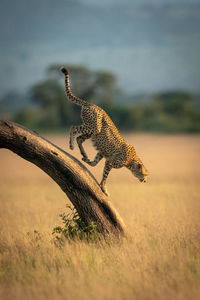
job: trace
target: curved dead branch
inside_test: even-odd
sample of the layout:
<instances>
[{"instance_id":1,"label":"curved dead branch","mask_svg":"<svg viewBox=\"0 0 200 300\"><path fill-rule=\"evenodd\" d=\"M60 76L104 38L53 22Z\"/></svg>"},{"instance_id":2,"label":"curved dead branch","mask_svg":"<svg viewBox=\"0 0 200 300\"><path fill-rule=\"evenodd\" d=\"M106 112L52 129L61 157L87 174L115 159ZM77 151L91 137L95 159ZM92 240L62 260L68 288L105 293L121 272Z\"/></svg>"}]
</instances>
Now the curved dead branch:
<instances>
[{"instance_id":1,"label":"curved dead branch","mask_svg":"<svg viewBox=\"0 0 200 300\"><path fill-rule=\"evenodd\" d=\"M5 148L10 150L36 165L50 176L60 187L68 197L76 209L79 215L85 222L87 224L94 222L97 226L98 231L104 235L112 234L125 236L126 232L125 226L122 219L114 208L108 197L103 193L96 180L89 170L78 160L71 155L36 133L29 130L13 122L3 121L0 120L0 148Z\"/></svg>"}]
</instances>

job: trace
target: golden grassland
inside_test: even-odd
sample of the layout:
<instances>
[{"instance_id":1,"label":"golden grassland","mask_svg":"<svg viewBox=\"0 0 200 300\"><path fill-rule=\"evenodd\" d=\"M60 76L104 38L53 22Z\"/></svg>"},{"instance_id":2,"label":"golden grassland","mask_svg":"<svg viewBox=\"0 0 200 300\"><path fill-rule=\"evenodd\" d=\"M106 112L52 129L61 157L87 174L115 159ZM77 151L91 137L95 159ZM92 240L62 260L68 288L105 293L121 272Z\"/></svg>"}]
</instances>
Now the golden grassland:
<instances>
[{"instance_id":1,"label":"golden grassland","mask_svg":"<svg viewBox=\"0 0 200 300\"><path fill-rule=\"evenodd\" d=\"M112 201L124 220L131 234L129 240L97 243L89 243L81 241L69 242L62 248L57 248L52 241L52 229L60 223L59 214L66 210L65 205L70 203L64 194L54 182L38 168L7 150L0 150L0 299L134 299L200 299L200 158L200 136L178 135L171 136L165 135L156 135L137 134L126 136L126 140L135 146L137 152L150 172L148 183L140 184L127 169L112 170L107 185ZM68 149L68 139L63 136L48 136L49 139L64 149ZM89 167L99 181L102 175L103 160L96 168ZM88 141L85 147L90 155L96 154ZM77 147L73 153L76 157L81 158Z\"/></svg>"}]
</instances>

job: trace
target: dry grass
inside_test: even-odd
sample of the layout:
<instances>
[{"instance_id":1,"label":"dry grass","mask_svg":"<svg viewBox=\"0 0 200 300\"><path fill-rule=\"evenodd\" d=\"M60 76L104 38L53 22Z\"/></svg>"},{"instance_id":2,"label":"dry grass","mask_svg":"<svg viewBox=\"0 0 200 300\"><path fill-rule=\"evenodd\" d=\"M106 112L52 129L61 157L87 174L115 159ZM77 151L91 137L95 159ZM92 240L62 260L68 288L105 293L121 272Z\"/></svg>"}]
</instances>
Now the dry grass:
<instances>
[{"instance_id":1,"label":"dry grass","mask_svg":"<svg viewBox=\"0 0 200 300\"><path fill-rule=\"evenodd\" d=\"M128 241L97 244L89 244L82 242L67 243L65 247L61 249L56 248L52 242L52 228L59 223L59 214L65 210L66 199L63 193L50 178L36 167L4 149L0 151L0 250L0 299L131 299L200 299L200 203L199 198L200 162L199 158L200 148L199 136L128 135L127 140L134 145L150 172L149 181L145 184L140 183L125 169L111 171L108 181L108 188L113 202L133 235ZM63 148L68 149L68 140L63 137L48 137ZM97 168L90 168L99 181L102 175L103 162ZM88 142L87 146L92 156L95 153ZM80 158L80 155L76 149L75 155ZM38 230L40 234L34 234L34 230Z\"/></svg>"}]
</instances>

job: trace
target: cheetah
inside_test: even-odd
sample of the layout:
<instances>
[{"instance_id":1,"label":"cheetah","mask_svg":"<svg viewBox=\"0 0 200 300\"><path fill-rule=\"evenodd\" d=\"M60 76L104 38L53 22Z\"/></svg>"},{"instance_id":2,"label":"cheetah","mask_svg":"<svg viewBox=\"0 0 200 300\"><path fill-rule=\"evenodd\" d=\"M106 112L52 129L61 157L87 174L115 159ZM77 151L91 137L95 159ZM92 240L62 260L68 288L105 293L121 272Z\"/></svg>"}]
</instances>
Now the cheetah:
<instances>
[{"instance_id":1,"label":"cheetah","mask_svg":"<svg viewBox=\"0 0 200 300\"><path fill-rule=\"evenodd\" d=\"M103 177L101 181L100 186L103 192L108 196L107 190L105 185L108 175L112 168L117 168L125 167L129 169L141 182L145 182L148 174L147 170L138 156L133 146L129 145L121 136L111 119L103 109L96 105L88 102L75 96L70 89L69 72L65 67L61 67L61 71L65 76L65 91L67 98L77 105L81 106L81 115L83 124L79 126L72 126L70 132L70 138L69 145L70 149L74 150L74 140L76 136L78 146L82 155L82 160L91 166L96 166L102 158L105 158L105 165L103 173ZM85 140L91 138L94 146L97 150L97 154L93 161L89 159L82 145Z\"/></svg>"}]
</instances>

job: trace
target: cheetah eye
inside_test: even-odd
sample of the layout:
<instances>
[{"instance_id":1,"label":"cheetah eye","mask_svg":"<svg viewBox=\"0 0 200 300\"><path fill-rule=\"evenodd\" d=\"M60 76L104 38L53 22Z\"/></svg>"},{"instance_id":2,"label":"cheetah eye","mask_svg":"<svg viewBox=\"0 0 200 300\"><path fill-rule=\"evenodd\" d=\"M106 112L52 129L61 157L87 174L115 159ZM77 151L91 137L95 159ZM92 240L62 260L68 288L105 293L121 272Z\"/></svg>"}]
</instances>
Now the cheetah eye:
<instances>
[{"instance_id":1,"label":"cheetah eye","mask_svg":"<svg viewBox=\"0 0 200 300\"><path fill-rule=\"evenodd\" d=\"M137 166L138 170L140 170L142 166L139 162Z\"/></svg>"}]
</instances>

